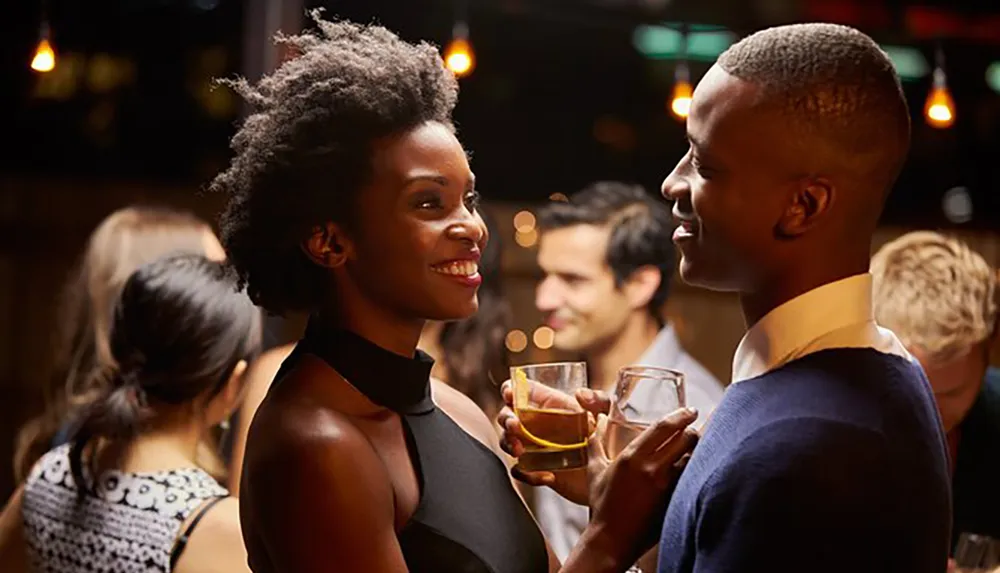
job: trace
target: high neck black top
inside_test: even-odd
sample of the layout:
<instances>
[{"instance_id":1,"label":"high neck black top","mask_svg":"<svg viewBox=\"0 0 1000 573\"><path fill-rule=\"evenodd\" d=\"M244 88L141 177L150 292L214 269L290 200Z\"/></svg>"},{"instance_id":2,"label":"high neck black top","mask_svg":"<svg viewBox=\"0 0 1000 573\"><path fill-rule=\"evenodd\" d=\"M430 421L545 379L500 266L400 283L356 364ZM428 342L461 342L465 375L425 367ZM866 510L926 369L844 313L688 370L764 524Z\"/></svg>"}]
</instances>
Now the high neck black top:
<instances>
[{"instance_id":1,"label":"high neck black top","mask_svg":"<svg viewBox=\"0 0 1000 573\"><path fill-rule=\"evenodd\" d=\"M433 361L419 350L413 358L393 353L349 331L327 327L314 319L283 370L295 363L301 354L309 353L319 357L370 400L399 414L402 421L411 460L420 485L420 501L412 517L396 534L410 573L544 573L548 571L548 559L544 540L536 524L512 486L505 467L496 454L468 434L434 404L430 389L430 373Z\"/></svg>"},{"instance_id":2,"label":"high neck black top","mask_svg":"<svg viewBox=\"0 0 1000 573\"><path fill-rule=\"evenodd\" d=\"M430 375L434 362L425 352L417 350L414 359L387 350L348 330L326 327L314 319L307 326L305 337L300 343L309 352L321 358L353 386L375 403L401 414L416 414L427 413L435 408L430 395Z\"/></svg>"}]
</instances>

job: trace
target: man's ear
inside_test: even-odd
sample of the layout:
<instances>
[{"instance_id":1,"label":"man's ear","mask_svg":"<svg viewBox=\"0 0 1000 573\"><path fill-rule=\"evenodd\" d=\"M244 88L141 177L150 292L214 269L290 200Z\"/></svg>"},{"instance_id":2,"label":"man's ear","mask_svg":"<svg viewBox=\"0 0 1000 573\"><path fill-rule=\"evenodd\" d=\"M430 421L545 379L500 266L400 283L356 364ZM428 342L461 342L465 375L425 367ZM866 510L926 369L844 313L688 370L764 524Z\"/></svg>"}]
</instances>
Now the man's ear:
<instances>
[{"instance_id":1,"label":"man's ear","mask_svg":"<svg viewBox=\"0 0 1000 573\"><path fill-rule=\"evenodd\" d=\"M303 252L316 264L329 268L333 268L343 265L346 261L352 248L352 244L346 235L339 226L330 221L323 225L314 227L310 235L301 245Z\"/></svg>"},{"instance_id":2,"label":"man's ear","mask_svg":"<svg viewBox=\"0 0 1000 573\"><path fill-rule=\"evenodd\" d=\"M810 177L797 184L796 188L790 196L789 204L776 225L778 236L789 238L800 236L816 225L829 210L833 203L835 194L835 190L831 181L821 177Z\"/></svg>"},{"instance_id":3,"label":"man's ear","mask_svg":"<svg viewBox=\"0 0 1000 573\"><path fill-rule=\"evenodd\" d=\"M639 268L632 272L632 273L625 282L622 289L625 295L629 305L632 310L646 308L660 286L662 279L662 273L656 266L648 265Z\"/></svg>"}]
</instances>

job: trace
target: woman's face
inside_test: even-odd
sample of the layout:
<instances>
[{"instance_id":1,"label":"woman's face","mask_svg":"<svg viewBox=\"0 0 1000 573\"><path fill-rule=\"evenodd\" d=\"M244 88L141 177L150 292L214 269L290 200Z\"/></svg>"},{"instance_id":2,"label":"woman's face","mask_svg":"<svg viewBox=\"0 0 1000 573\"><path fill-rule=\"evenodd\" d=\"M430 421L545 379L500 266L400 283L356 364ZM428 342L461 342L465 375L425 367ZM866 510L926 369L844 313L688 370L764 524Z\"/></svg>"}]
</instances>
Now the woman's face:
<instances>
[{"instance_id":1,"label":"woman's face","mask_svg":"<svg viewBox=\"0 0 1000 573\"><path fill-rule=\"evenodd\" d=\"M403 317L436 320L464 319L478 309L477 292L482 279L478 271L479 256L488 239L487 229L477 210L478 196L465 151L449 127L435 122L429 122L401 135L384 139L376 144L373 155L373 179L361 193L358 203L358 221L354 226L344 270L363 296Z\"/></svg>"}]
</instances>

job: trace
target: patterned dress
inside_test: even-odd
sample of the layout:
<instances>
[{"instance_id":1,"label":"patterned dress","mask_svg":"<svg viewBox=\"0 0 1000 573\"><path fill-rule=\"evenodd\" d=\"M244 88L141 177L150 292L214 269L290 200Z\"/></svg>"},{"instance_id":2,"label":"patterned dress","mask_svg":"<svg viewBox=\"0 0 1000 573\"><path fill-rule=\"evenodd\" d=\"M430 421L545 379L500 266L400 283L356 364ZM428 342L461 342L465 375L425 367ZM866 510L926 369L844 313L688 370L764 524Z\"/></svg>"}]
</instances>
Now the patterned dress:
<instances>
[{"instance_id":1,"label":"patterned dress","mask_svg":"<svg viewBox=\"0 0 1000 573\"><path fill-rule=\"evenodd\" d=\"M96 573L167 572L171 570L172 554L178 541L181 526L193 512L208 501L227 496L227 490L203 470L192 468L153 472L127 473L115 470L104 471L99 477L96 488L91 488L81 499L70 469L69 444L51 450L36 464L26 484L22 510L25 535L34 571L49 573Z\"/></svg>"}]
</instances>

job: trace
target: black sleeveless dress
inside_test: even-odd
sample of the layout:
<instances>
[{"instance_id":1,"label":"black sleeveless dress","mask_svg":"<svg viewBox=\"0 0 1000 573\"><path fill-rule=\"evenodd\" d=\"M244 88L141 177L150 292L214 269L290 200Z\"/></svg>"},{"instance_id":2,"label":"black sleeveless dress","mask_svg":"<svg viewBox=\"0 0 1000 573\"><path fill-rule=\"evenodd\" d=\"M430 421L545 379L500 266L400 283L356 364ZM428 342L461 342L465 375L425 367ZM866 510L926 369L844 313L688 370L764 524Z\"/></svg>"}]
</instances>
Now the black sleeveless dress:
<instances>
[{"instance_id":1,"label":"black sleeveless dress","mask_svg":"<svg viewBox=\"0 0 1000 573\"><path fill-rule=\"evenodd\" d=\"M305 352L318 356L372 401L399 413L420 489L419 504L411 520L396 534L410 573L544 573L548 571L548 559L544 540L539 529L512 486L505 466L493 452L463 430L433 403L430 393L430 372L434 361L422 351L413 359L390 352L349 331L329 328L314 320L309 323L305 336L280 370L287 371Z\"/></svg>"}]
</instances>

